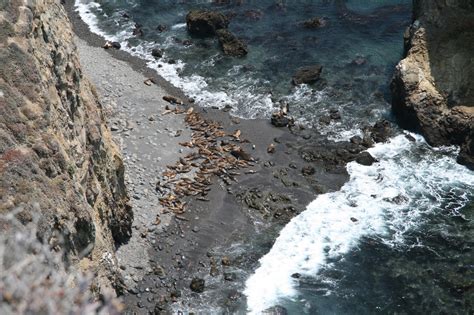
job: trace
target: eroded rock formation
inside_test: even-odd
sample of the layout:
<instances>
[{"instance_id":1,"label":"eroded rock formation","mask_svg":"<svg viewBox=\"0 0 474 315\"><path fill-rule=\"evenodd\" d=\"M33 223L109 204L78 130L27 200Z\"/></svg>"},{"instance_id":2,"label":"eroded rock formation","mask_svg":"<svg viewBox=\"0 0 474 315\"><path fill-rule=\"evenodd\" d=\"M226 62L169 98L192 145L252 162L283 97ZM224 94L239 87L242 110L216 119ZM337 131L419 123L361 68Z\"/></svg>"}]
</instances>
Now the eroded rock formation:
<instances>
[{"instance_id":1,"label":"eroded rock formation","mask_svg":"<svg viewBox=\"0 0 474 315\"><path fill-rule=\"evenodd\" d=\"M474 168L474 18L474 2L467 0L457 0L453 1L439 0L414 0L414 21L405 34L405 45L406 57L397 65L391 88L393 96L392 108L401 126L421 132L430 144L436 146L454 144L461 146L458 162L465 164L470 168Z\"/></svg>"},{"instance_id":2,"label":"eroded rock formation","mask_svg":"<svg viewBox=\"0 0 474 315\"><path fill-rule=\"evenodd\" d=\"M56 249L64 249L64 263L95 272L97 288L111 287L119 289L119 282L114 252L116 245L127 241L131 232L132 213L127 204L128 200L124 183L124 168L121 156L114 143L105 122L104 113L93 86L83 77L73 40L73 35L68 18L59 0L46 0L30 2L18 0L0 2L0 215L15 211L17 218L25 225L38 224L38 239ZM4 227L2 234L9 230Z\"/></svg>"}]
</instances>

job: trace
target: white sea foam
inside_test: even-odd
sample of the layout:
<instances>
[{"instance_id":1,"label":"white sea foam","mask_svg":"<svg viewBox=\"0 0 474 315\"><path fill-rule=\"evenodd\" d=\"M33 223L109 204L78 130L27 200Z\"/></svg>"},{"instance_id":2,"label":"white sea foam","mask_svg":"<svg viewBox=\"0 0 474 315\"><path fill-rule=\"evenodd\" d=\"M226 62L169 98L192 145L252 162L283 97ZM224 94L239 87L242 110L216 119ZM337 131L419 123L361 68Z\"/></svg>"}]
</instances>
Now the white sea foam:
<instances>
[{"instance_id":1,"label":"white sea foam","mask_svg":"<svg viewBox=\"0 0 474 315\"><path fill-rule=\"evenodd\" d=\"M296 280L290 276L295 273L314 276L320 268L327 264L327 258L341 257L357 244L361 236L376 235L390 245L402 244L406 232L423 223L423 214L441 209L442 195L453 194L464 204L473 193L474 185L474 173L462 166L457 164L451 154L443 154L429 147L421 136L413 135L417 142L411 142L403 135L399 135L387 143L379 144L368 150L379 161L371 166L363 166L353 162L346 165L351 178L339 191L321 195L308 205L306 210L287 224L281 232L270 252L260 260L260 266L247 281L245 290L249 313L258 314L263 310L279 303L282 298L292 298L298 293L295 288ZM440 151L454 150L445 148ZM354 223L351 218L358 219Z\"/></svg>"},{"instance_id":2,"label":"white sea foam","mask_svg":"<svg viewBox=\"0 0 474 315\"><path fill-rule=\"evenodd\" d=\"M186 27L186 23L178 23L180 24L176 24L172 26L172 28L173 30L185 28Z\"/></svg>"},{"instance_id":3,"label":"white sea foam","mask_svg":"<svg viewBox=\"0 0 474 315\"><path fill-rule=\"evenodd\" d=\"M100 28L98 24L98 20L96 14L98 12L102 12L100 4L93 1L77 0L75 4L76 10L79 14L81 18L89 27L92 32L103 36L105 35Z\"/></svg>"}]
</instances>

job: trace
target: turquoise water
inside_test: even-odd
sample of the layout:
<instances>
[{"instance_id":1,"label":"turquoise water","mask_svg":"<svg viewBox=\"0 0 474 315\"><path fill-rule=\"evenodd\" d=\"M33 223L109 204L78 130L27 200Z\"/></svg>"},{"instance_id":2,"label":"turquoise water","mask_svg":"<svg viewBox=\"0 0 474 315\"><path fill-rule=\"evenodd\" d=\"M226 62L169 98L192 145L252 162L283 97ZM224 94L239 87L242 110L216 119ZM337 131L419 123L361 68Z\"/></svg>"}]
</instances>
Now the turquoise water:
<instances>
[{"instance_id":1,"label":"turquoise water","mask_svg":"<svg viewBox=\"0 0 474 315\"><path fill-rule=\"evenodd\" d=\"M148 0L98 1L78 0L82 16L93 30L111 39L120 41L125 50L148 61L149 65L203 106L232 106L234 115L247 118L268 117L281 101L288 102L291 116L333 139L342 140L359 133L362 127L382 117L390 118L389 85L394 66L403 55L403 32L411 18L411 0L347 1L279 1L244 1L241 6L232 1L225 5L216 5L208 1L154 1ZM432 149L419 136L416 143L410 143L401 135L373 150L381 161L370 167L348 165L352 179L341 191L319 196L293 224L286 227L273 247L258 242L234 247L238 260L245 262L247 256L264 256L264 260L243 263L244 281L268 273L267 281L237 283L236 287L247 292L248 305L240 305L226 311L242 313L253 310L258 313L259 306L282 305L292 314L467 314L473 312L474 260L473 204L474 198L473 173L455 163L456 148ZM186 12L198 8L219 10L233 17L229 29L248 44L249 54L243 59L224 57L215 38L199 39L188 35L184 24ZM295 88L290 82L293 74L299 67L321 63L323 70L321 80L314 85ZM223 312L224 294L218 289L208 295L195 310ZM323 17L328 24L323 28L311 30L302 27L301 22L312 17ZM328 124L321 123L319 118L328 115L329 109L339 109L343 119ZM145 36L138 38L131 34L135 23L141 24ZM164 49L164 57L156 61L151 55L152 48ZM307 234L292 233L292 239L284 236L291 228L307 230ZM289 279L282 271L301 274L300 278ZM161 24L167 26L168 31L160 32L155 29ZM348 218L356 216L359 220L356 227ZM286 266L279 266L274 258L279 256ZM122 17L125 11L131 18ZM309 268L304 261L312 262Z\"/></svg>"}]
</instances>

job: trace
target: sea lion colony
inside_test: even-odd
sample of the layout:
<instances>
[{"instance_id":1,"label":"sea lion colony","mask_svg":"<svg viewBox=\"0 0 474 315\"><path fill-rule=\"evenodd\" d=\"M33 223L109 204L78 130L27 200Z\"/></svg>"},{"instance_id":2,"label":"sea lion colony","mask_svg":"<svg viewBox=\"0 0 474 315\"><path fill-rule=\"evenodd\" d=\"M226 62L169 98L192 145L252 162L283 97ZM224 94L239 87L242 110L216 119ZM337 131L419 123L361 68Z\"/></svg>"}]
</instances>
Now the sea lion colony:
<instances>
[{"instance_id":1,"label":"sea lion colony","mask_svg":"<svg viewBox=\"0 0 474 315\"><path fill-rule=\"evenodd\" d=\"M206 197L210 188L212 175L218 175L226 185L230 185L231 181L235 181L235 176L240 175L236 170L254 165L254 160L249 153L242 149L241 144L250 142L248 140L242 139L240 129L230 134L225 132L221 124L217 122L205 119L191 107L187 110L179 107L171 108L168 105L162 115L173 114L185 114L185 121L192 131L191 141L179 143L181 145L195 150L181 158L173 165L168 165L166 169L162 174L156 185L157 191L161 193L160 204L176 214L184 214L186 203L182 201L182 197L193 196L202 201L209 201ZM252 174L256 172L251 170L246 173ZM174 104L182 104L182 102L170 102Z\"/></svg>"}]
</instances>

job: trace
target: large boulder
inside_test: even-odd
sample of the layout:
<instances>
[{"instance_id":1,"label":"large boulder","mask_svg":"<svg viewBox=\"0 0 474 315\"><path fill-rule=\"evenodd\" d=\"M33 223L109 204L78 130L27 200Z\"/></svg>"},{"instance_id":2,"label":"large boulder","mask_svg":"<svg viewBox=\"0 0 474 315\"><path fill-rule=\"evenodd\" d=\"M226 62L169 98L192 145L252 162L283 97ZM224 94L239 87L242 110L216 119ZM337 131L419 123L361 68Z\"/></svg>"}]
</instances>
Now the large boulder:
<instances>
[{"instance_id":1,"label":"large boulder","mask_svg":"<svg viewBox=\"0 0 474 315\"><path fill-rule=\"evenodd\" d=\"M193 10L188 13L186 17L186 21L188 32L194 35L201 36L212 36L216 35L216 31L220 29L226 29L229 24L229 19L223 14L219 12L214 11L200 10Z\"/></svg>"},{"instance_id":2,"label":"large boulder","mask_svg":"<svg viewBox=\"0 0 474 315\"><path fill-rule=\"evenodd\" d=\"M303 67L297 70L293 77L292 82L294 85L305 84L310 84L315 82L320 79L320 75L322 71L322 66L320 65L313 65L311 66Z\"/></svg>"},{"instance_id":3,"label":"large boulder","mask_svg":"<svg viewBox=\"0 0 474 315\"><path fill-rule=\"evenodd\" d=\"M244 42L236 37L236 36L226 29L220 29L216 31L218 38L220 44L225 55L236 57L241 57L245 56L248 52L247 46Z\"/></svg>"}]
</instances>

